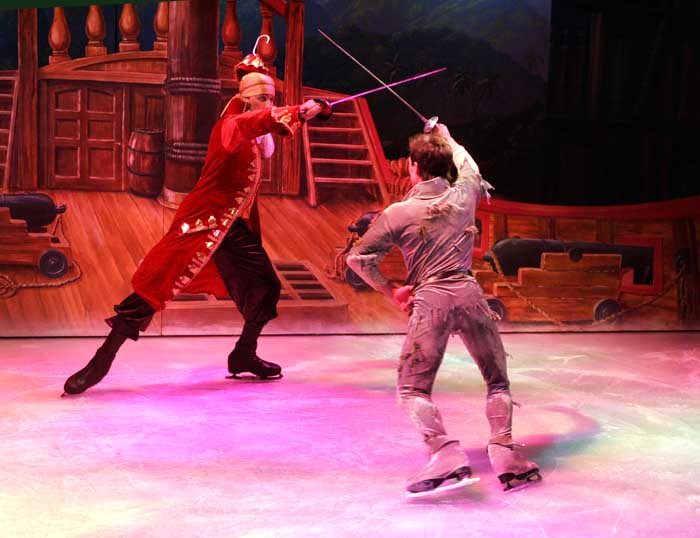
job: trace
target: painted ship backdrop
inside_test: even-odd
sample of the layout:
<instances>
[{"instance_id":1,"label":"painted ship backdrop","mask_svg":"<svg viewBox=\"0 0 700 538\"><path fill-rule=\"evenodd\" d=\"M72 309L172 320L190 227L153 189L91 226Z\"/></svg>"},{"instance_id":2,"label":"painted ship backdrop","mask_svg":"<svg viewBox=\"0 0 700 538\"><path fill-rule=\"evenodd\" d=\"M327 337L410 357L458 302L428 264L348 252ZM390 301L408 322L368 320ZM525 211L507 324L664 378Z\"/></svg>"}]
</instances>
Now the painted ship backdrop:
<instances>
[{"instance_id":1,"label":"painted ship backdrop","mask_svg":"<svg viewBox=\"0 0 700 538\"><path fill-rule=\"evenodd\" d=\"M490 8L508 11L514 29L531 24L527 51L492 36L513 34L492 29L472 11L489 2L413 2L415 9L398 11L393 2L338 2L193 0L189 1L4 11L2 21L16 32L17 47L2 51L11 58L0 76L0 336L104 335L112 305L131 291L129 280L139 261L168 227L176 206L198 179L210 130L224 104L237 89L231 70L260 34L273 36L257 50L276 75L278 104L319 96L333 100L375 85L314 32L320 23L389 81L446 64L452 78L428 80L400 92L419 108L440 117L475 155L485 176L498 187L498 196L478 210L474 272L506 330L567 331L699 328L700 312L698 158L690 137L700 118L700 47L692 25L698 7L676 2L627 2L626 11L597 2L551 1L536 2L493 2ZM329 122L311 121L294 140L276 140L278 150L265 167L260 207L264 241L283 284L280 317L270 324L270 333L402 332L406 318L344 267L344 252L367 226L361 217L401 198L408 188L404 140L421 128L415 117L387 94L338 105ZM153 322L148 334L227 334L239 331L241 320L228 297L181 295ZM405 273L399 253L393 251L382 264L387 274L399 281Z\"/></svg>"}]
</instances>

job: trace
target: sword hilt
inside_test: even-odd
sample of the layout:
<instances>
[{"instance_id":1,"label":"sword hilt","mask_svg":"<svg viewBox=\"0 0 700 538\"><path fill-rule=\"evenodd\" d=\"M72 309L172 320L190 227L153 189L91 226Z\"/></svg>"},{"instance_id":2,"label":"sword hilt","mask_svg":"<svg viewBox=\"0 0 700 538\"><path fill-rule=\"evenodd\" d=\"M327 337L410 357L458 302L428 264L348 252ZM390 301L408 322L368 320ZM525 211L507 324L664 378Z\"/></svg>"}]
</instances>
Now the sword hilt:
<instances>
[{"instance_id":1,"label":"sword hilt","mask_svg":"<svg viewBox=\"0 0 700 538\"><path fill-rule=\"evenodd\" d=\"M318 103L322 106L321 112L320 112L315 116L320 120L327 121L332 115L332 107L329 101L325 99L321 98L313 98L314 101Z\"/></svg>"},{"instance_id":2,"label":"sword hilt","mask_svg":"<svg viewBox=\"0 0 700 538\"><path fill-rule=\"evenodd\" d=\"M424 126L423 132L426 133L431 133L437 124L439 120L438 116L434 116L425 121Z\"/></svg>"}]
</instances>

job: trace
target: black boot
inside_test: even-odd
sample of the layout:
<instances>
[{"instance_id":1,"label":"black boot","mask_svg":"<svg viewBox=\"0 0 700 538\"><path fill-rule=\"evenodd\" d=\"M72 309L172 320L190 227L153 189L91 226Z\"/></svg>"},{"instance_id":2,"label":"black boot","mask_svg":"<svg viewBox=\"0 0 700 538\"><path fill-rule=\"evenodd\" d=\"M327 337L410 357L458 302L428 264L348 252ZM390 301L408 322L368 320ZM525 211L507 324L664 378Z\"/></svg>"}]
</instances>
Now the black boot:
<instances>
[{"instance_id":1,"label":"black boot","mask_svg":"<svg viewBox=\"0 0 700 538\"><path fill-rule=\"evenodd\" d=\"M240 379L238 374L246 372L251 373L261 379L277 379L282 377L280 366L274 363L262 360L255 353L255 349L248 346L240 345L240 342L228 356L228 371L232 374L231 378Z\"/></svg>"},{"instance_id":2,"label":"black boot","mask_svg":"<svg viewBox=\"0 0 700 538\"><path fill-rule=\"evenodd\" d=\"M228 371L232 374L231 378L240 379L237 374L248 372L262 379L274 379L281 378L281 367L277 364L262 360L256 354L257 344L257 340L265 324L264 322L246 321L243 328L241 335L234 349L228 356Z\"/></svg>"},{"instance_id":3,"label":"black boot","mask_svg":"<svg viewBox=\"0 0 700 538\"><path fill-rule=\"evenodd\" d=\"M106 375L109 371L118 350L125 341L127 337L112 330L101 347L97 349L96 353L86 366L68 378L64 385L64 393L72 395L79 394L100 382Z\"/></svg>"}]
</instances>

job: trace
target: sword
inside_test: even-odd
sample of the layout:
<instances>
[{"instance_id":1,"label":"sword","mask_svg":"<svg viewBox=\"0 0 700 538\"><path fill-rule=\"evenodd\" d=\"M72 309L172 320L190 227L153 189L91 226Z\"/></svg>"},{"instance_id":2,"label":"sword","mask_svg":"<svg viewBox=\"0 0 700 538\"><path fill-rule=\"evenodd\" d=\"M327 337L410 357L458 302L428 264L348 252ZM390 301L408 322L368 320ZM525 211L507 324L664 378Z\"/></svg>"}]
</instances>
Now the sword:
<instances>
[{"instance_id":1,"label":"sword","mask_svg":"<svg viewBox=\"0 0 700 538\"><path fill-rule=\"evenodd\" d=\"M417 115L424 124L424 129L422 130L426 133L430 132L438 122L438 117L434 116L428 119L423 115L391 88L391 87L397 83L387 84L366 67L329 36L318 28L319 33L353 61L382 85L382 87L375 90L386 89L392 93L396 97L408 108L415 114ZM444 70L445 68L438 70L439 71Z\"/></svg>"},{"instance_id":2,"label":"sword","mask_svg":"<svg viewBox=\"0 0 700 538\"><path fill-rule=\"evenodd\" d=\"M332 102L322 98L314 98L315 101L322 105L322 110L317 116L318 119L324 120L329 119L332 113L332 107L338 104L356 99L363 96L388 89L393 86L396 86L435 74L447 70L443 67L435 70L420 74L389 84L370 89L353 95L347 96ZM434 123L430 128L434 127ZM436 122L437 124L437 118L435 118Z\"/></svg>"},{"instance_id":3,"label":"sword","mask_svg":"<svg viewBox=\"0 0 700 538\"><path fill-rule=\"evenodd\" d=\"M405 79L364 91L360 93L345 97L329 103L330 106L345 102L350 101L363 96L380 91L392 88L390 87L401 85L411 81L430 76L432 75L446 70L447 68L443 67L435 70L413 76Z\"/></svg>"}]
</instances>

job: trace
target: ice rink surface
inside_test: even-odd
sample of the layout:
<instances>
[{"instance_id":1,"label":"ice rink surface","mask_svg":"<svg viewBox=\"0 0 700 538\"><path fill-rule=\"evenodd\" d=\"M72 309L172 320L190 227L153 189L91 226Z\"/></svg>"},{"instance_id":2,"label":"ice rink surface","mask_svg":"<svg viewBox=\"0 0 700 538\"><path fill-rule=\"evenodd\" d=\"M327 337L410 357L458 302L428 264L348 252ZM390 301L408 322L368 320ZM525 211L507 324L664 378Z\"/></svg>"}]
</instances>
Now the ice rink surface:
<instances>
[{"instance_id":1,"label":"ice rink surface","mask_svg":"<svg viewBox=\"0 0 700 538\"><path fill-rule=\"evenodd\" d=\"M404 500L404 482L428 460L423 443L396 402L394 383L402 336L326 336L262 337L259 356L282 364L285 378L274 382L226 380L225 361L234 337L153 337L125 343L107 379L81 396L59 398L65 378L88 362L100 339L0 339L0 536L7 538L202 538L380 537L385 538L508 537L698 537L700 526L700 333L608 333L604 334L505 334L512 390L515 402L514 433L532 459L539 463L544 481L521 491L503 494L485 453L489 429L484 415L485 389L479 373L457 338L452 338L433 393L449 432L459 437L480 483L431 500Z\"/></svg>"}]
</instances>

